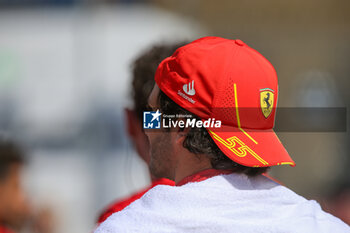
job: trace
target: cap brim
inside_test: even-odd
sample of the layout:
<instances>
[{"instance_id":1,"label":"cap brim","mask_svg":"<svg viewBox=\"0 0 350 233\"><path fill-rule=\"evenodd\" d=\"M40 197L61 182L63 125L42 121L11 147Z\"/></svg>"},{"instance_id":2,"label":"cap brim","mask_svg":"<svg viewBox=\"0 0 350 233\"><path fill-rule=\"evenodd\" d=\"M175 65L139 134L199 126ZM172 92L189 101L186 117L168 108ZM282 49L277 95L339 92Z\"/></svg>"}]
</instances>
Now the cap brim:
<instances>
[{"instance_id":1,"label":"cap brim","mask_svg":"<svg viewBox=\"0 0 350 233\"><path fill-rule=\"evenodd\" d=\"M278 165L289 165L294 167L295 163L291 158L273 130L272 129L264 130L259 130L243 129L235 127L222 125L220 128L207 128L210 135L221 151L233 161L239 164L250 167L268 167Z\"/></svg>"}]
</instances>

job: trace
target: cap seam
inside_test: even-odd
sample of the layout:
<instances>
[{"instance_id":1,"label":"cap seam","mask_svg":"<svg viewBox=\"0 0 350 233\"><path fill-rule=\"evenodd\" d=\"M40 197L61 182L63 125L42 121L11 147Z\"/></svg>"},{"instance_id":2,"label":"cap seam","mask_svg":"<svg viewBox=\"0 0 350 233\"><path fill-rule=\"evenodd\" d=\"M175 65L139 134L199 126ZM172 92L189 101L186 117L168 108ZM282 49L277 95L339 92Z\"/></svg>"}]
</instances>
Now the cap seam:
<instances>
[{"instance_id":1,"label":"cap seam","mask_svg":"<svg viewBox=\"0 0 350 233\"><path fill-rule=\"evenodd\" d=\"M224 88L226 85L227 84L222 82L219 84L219 88L218 92L220 93L220 96L218 95L214 97L213 103L211 111L211 115L210 117L214 116L213 115L213 113L212 109L215 109L217 107L218 97L221 97L221 93L223 93ZM231 58L233 62L233 59L241 48L237 46L231 57ZM221 76L220 82L225 76L226 78L229 72L229 70L225 68L225 73L222 78ZM236 47L231 48L233 49ZM232 41L233 43L235 42L233 41ZM224 80L227 81L227 80L228 79Z\"/></svg>"}]
</instances>

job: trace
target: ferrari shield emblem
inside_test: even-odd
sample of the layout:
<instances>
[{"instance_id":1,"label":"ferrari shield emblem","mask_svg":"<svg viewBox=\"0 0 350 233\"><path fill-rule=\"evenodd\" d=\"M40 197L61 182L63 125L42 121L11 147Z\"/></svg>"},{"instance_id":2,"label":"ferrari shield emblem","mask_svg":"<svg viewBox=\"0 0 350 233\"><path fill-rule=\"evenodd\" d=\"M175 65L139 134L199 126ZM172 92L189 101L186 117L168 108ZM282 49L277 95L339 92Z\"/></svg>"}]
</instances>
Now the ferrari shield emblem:
<instances>
[{"instance_id":1,"label":"ferrari shield emblem","mask_svg":"<svg viewBox=\"0 0 350 233\"><path fill-rule=\"evenodd\" d=\"M274 93L272 89L267 88L265 89L261 89L260 96L260 104L262 111L263 114L265 118L268 118L270 115L272 111L274 103Z\"/></svg>"}]
</instances>

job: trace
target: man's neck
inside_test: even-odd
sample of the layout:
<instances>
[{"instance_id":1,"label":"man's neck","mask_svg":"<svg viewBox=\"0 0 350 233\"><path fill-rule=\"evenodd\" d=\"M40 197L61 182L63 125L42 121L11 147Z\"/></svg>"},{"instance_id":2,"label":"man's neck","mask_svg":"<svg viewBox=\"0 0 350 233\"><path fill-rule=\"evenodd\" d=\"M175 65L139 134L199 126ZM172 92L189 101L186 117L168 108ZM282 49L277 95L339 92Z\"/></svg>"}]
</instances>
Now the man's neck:
<instances>
[{"instance_id":1,"label":"man's neck","mask_svg":"<svg viewBox=\"0 0 350 233\"><path fill-rule=\"evenodd\" d=\"M190 153L186 154L188 155L183 156L183 159L180 159L177 164L175 170L175 175L174 180L176 184L186 177L190 176L201 171L212 168L212 166L209 159L204 155L197 155Z\"/></svg>"}]
</instances>

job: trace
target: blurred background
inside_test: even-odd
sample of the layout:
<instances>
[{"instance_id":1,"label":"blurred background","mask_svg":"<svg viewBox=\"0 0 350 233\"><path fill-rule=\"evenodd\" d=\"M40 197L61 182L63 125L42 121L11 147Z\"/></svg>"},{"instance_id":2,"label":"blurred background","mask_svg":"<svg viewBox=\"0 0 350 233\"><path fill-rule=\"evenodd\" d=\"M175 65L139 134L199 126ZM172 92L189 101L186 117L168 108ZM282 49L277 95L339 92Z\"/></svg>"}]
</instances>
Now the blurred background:
<instances>
[{"instance_id":1,"label":"blurred background","mask_svg":"<svg viewBox=\"0 0 350 233\"><path fill-rule=\"evenodd\" d=\"M279 79L279 107L349 107L350 61L350 2L345 0L312 0L308 1L248 0L244 1L228 0L137 0L0 0L0 133L14 139L25 149L28 162L23 174L22 181L32 203L37 206L44 206L50 209L55 217L53 232L77 233L91 232L101 209L113 200L127 195L145 186L150 182L145 164L138 157L125 133L124 108L130 106L130 64L140 53L155 43L164 42L190 41L199 37L210 35L242 40L263 54L275 66ZM348 128L342 132L278 132L279 137L297 164L294 168L284 166L272 169L271 174L296 192L306 197L319 200L330 211L337 202L338 194L350 188L349 132Z\"/></svg>"}]
</instances>

